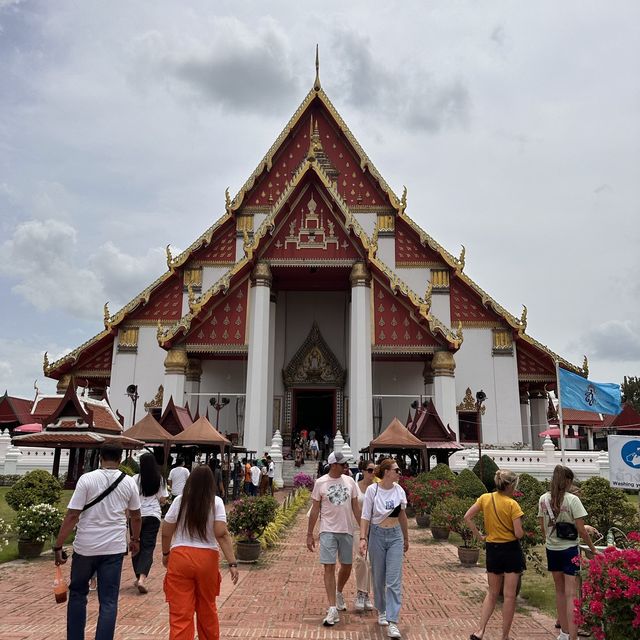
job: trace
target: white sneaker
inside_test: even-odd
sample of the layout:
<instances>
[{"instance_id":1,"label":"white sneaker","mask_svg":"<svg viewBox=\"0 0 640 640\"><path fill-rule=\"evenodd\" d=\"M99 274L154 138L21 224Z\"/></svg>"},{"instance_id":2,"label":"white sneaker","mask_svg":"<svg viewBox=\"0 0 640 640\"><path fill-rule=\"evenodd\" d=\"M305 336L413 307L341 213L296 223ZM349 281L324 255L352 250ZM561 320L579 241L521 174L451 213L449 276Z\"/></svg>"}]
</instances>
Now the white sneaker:
<instances>
[{"instance_id":1,"label":"white sneaker","mask_svg":"<svg viewBox=\"0 0 640 640\"><path fill-rule=\"evenodd\" d=\"M387 636L390 638L401 638L401 634L398 627L396 623L390 622L389 624L388 622Z\"/></svg>"},{"instance_id":2,"label":"white sneaker","mask_svg":"<svg viewBox=\"0 0 640 640\"><path fill-rule=\"evenodd\" d=\"M378 614L378 624L381 626L386 626L390 625L386 618L386 612L383 612Z\"/></svg>"},{"instance_id":3,"label":"white sneaker","mask_svg":"<svg viewBox=\"0 0 640 640\"><path fill-rule=\"evenodd\" d=\"M360 611L361 612L365 610L365 600L366 596L363 592L359 591L357 594L355 601L355 607L356 611Z\"/></svg>"},{"instance_id":4,"label":"white sneaker","mask_svg":"<svg viewBox=\"0 0 640 640\"><path fill-rule=\"evenodd\" d=\"M332 626L340 621L338 611L335 607L329 607L327 614L323 621L323 626Z\"/></svg>"},{"instance_id":5,"label":"white sneaker","mask_svg":"<svg viewBox=\"0 0 640 640\"><path fill-rule=\"evenodd\" d=\"M347 608L343 594L340 592L336 592L336 607L338 611L345 611Z\"/></svg>"},{"instance_id":6,"label":"white sneaker","mask_svg":"<svg viewBox=\"0 0 640 640\"><path fill-rule=\"evenodd\" d=\"M373 604L370 600L368 594L364 594L364 602L365 610L367 611L371 611L375 608Z\"/></svg>"}]
</instances>

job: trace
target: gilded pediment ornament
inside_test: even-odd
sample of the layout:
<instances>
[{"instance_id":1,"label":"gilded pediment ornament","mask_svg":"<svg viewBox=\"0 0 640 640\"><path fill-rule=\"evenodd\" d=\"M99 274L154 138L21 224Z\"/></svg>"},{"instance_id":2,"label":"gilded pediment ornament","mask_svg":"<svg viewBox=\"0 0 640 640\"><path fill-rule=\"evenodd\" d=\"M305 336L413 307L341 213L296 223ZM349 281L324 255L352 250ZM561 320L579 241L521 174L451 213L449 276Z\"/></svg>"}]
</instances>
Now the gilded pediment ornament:
<instances>
[{"instance_id":1,"label":"gilded pediment ornament","mask_svg":"<svg viewBox=\"0 0 640 640\"><path fill-rule=\"evenodd\" d=\"M46 375L49 369L50 365L48 357L48 352L45 351L43 359L43 371L45 375Z\"/></svg>"},{"instance_id":2,"label":"gilded pediment ornament","mask_svg":"<svg viewBox=\"0 0 640 640\"><path fill-rule=\"evenodd\" d=\"M582 371L585 377L588 377L589 373L589 368L588 359L586 355L585 354L583 358Z\"/></svg>"},{"instance_id":3,"label":"gilded pediment ornament","mask_svg":"<svg viewBox=\"0 0 640 640\"><path fill-rule=\"evenodd\" d=\"M225 210L229 213L231 210L232 201L230 195L229 191L229 187L228 186L225 190Z\"/></svg>"},{"instance_id":4,"label":"gilded pediment ornament","mask_svg":"<svg viewBox=\"0 0 640 640\"><path fill-rule=\"evenodd\" d=\"M526 305L523 305L523 308L522 313L520 319L521 331L525 332L527 328L527 315L528 311Z\"/></svg>"},{"instance_id":5,"label":"gilded pediment ornament","mask_svg":"<svg viewBox=\"0 0 640 640\"><path fill-rule=\"evenodd\" d=\"M171 253L170 247L169 243L166 247L166 258L167 268L171 271L173 272L174 268L173 261L173 257Z\"/></svg>"},{"instance_id":6,"label":"gilded pediment ornament","mask_svg":"<svg viewBox=\"0 0 640 640\"><path fill-rule=\"evenodd\" d=\"M406 210L407 204L407 190L406 186L403 186L403 190L400 202L400 207L402 214Z\"/></svg>"},{"instance_id":7,"label":"gilded pediment ornament","mask_svg":"<svg viewBox=\"0 0 640 640\"><path fill-rule=\"evenodd\" d=\"M463 340L463 332L462 323L459 319L456 333L456 337L461 343Z\"/></svg>"},{"instance_id":8,"label":"gilded pediment ornament","mask_svg":"<svg viewBox=\"0 0 640 640\"><path fill-rule=\"evenodd\" d=\"M163 385L160 385L156 394L152 400L144 403L145 410L162 408L164 390Z\"/></svg>"},{"instance_id":9,"label":"gilded pediment ornament","mask_svg":"<svg viewBox=\"0 0 640 640\"><path fill-rule=\"evenodd\" d=\"M464 245L461 245L461 252L458 259L458 263L460 271L464 271L465 265L466 249Z\"/></svg>"},{"instance_id":10,"label":"gilded pediment ornament","mask_svg":"<svg viewBox=\"0 0 640 640\"><path fill-rule=\"evenodd\" d=\"M108 302L104 303L103 314L104 325L106 329L111 329L112 324L108 304Z\"/></svg>"},{"instance_id":11,"label":"gilded pediment ornament","mask_svg":"<svg viewBox=\"0 0 640 640\"><path fill-rule=\"evenodd\" d=\"M478 409L477 405L470 388L467 388L463 401L456 406L457 412L476 412ZM484 415L487 408L483 405L480 410L480 414Z\"/></svg>"}]
</instances>

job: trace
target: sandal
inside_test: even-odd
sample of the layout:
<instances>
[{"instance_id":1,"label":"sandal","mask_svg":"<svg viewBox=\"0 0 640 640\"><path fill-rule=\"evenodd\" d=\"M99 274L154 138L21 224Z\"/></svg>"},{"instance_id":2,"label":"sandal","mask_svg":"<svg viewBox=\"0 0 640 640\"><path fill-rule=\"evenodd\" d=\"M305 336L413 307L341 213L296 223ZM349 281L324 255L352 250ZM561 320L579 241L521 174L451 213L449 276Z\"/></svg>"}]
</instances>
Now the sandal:
<instances>
[{"instance_id":1,"label":"sandal","mask_svg":"<svg viewBox=\"0 0 640 640\"><path fill-rule=\"evenodd\" d=\"M475 633L472 633L469 638L469 640L482 640L482 637L477 636Z\"/></svg>"},{"instance_id":2,"label":"sandal","mask_svg":"<svg viewBox=\"0 0 640 640\"><path fill-rule=\"evenodd\" d=\"M140 594L147 594L148 592L148 590L146 586L145 585L137 584L137 588Z\"/></svg>"}]
</instances>

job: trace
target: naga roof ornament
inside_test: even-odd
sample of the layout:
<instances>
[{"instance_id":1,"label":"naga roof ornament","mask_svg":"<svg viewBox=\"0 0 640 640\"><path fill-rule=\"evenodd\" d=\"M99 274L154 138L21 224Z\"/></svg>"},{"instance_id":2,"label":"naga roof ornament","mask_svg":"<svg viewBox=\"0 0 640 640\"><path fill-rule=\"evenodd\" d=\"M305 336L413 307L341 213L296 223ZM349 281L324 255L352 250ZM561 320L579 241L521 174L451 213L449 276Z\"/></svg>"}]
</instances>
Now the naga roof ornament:
<instances>
[{"instance_id":1,"label":"naga roof ornament","mask_svg":"<svg viewBox=\"0 0 640 640\"><path fill-rule=\"evenodd\" d=\"M466 250L465 245L461 245L461 252L459 256L458 261L460 272L464 271L466 260Z\"/></svg>"},{"instance_id":2,"label":"naga roof ornament","mask_svg":"<svg viewBox=\"0 0 640 640\"><path fill-rule=\"evenodd\" d=\"M520 323L522 332L525 332L527 328L527 317L528 311L526 305L523 305L523 308L520 320Z\"/></svg>"},{"instance_id":3,"label":"naga roof ornament","mask_svg":"<svg viewBox=\"0 0 640 640\"><path fill-rule=\"evenodd\" d=\"M104 303L103 313L103 317L104 325L105 329L111 329L112 323L108 305L108 301Z\"/></svg>"},{"instance_id":4,"label":"naga roof ornament","mask_svg":"<svg viewBox=\"0 0 640 640\"><path fill-rule=\"evenodd\" d=\"M585 377L588 377L589 373L589 367L588 360L586 355L584 355L583 360L582 371Z\"/></svg>"}]
</instances>

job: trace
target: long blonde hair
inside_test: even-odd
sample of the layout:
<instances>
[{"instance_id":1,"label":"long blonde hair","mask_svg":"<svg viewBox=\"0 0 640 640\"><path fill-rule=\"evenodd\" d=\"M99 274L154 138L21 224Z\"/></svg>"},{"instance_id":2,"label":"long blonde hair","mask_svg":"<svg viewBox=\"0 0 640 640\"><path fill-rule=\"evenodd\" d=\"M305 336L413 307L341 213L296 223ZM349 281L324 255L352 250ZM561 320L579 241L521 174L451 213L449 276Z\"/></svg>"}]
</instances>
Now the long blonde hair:
<instances>
[{"instance_id":1,"label":"long blonde hair","mask_svg":"<svg viewBox=\"0 0 640 640\"><path fill-rule=\"evenodd\" d=\"M514 472L510 470L502 469L498 469L495 474L494 479L494 483L498 491L503 492L507 490L512 484L516 489L519 480L519 476Z\"/></svg>"},{"instance_id":2,"label":"long blonde hair","mask_svg":"<svg viewBox=\"0 0 640 640\"><path fill-rule=\"evenodd\" d=\"M566 491L570 488L574 478L574 473L570 468L561 465L557 465L554 470L551 482L550 492L551 494L551 509L556 517L559 515Z\"/></svg>"}]
</instances>

